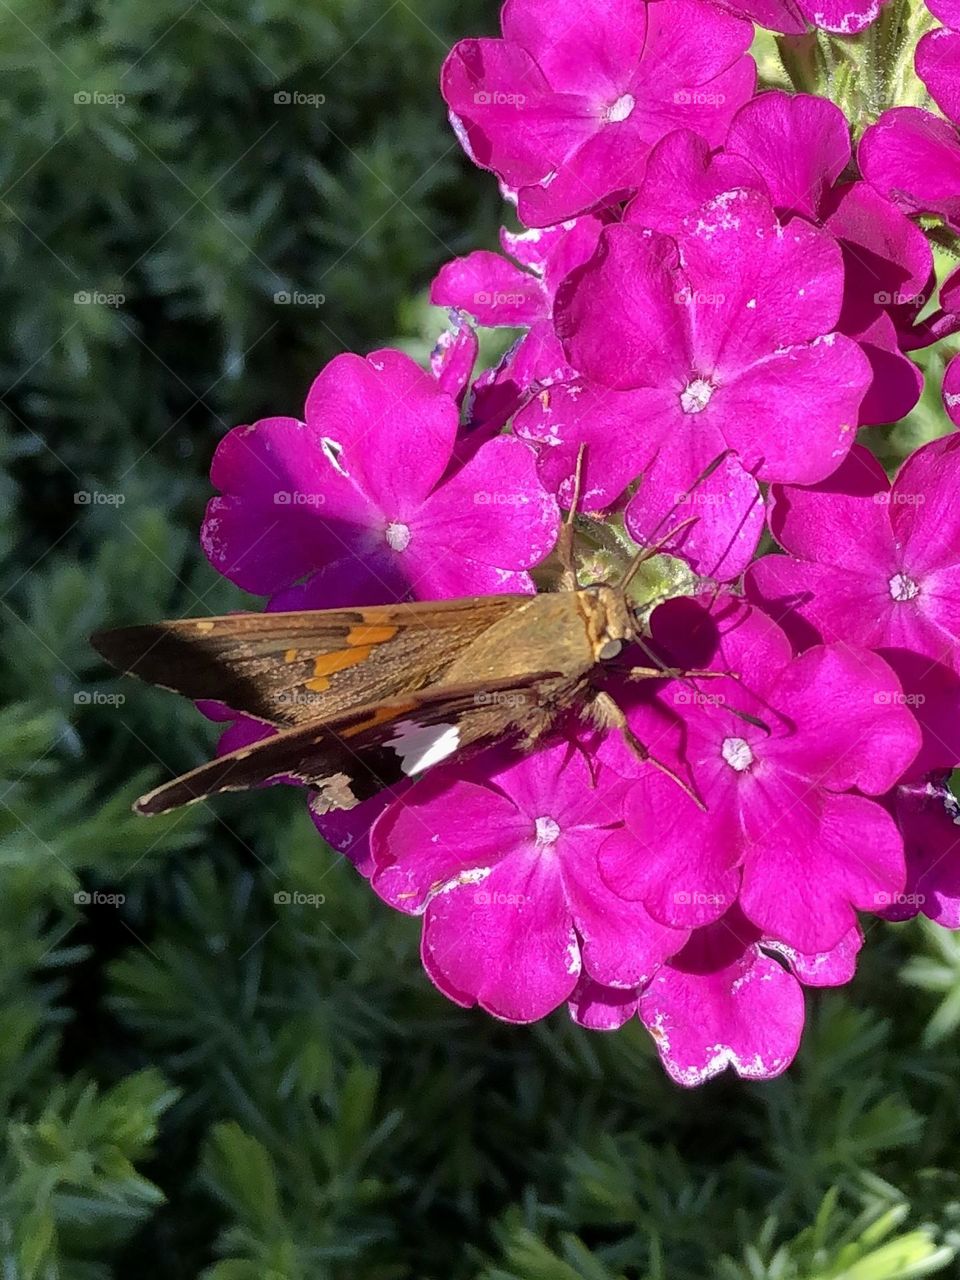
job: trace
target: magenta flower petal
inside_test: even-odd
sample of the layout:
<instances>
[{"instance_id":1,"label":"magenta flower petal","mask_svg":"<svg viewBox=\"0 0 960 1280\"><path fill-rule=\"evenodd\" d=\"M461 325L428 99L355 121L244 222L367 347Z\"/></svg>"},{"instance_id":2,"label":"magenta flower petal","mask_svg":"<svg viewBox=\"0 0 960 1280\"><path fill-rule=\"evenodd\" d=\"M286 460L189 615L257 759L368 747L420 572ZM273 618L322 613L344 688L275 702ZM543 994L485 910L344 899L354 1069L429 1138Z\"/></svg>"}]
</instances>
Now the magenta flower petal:
<instances>
[{"instance_id":1,"label":"magenta flower petal","mask_svg":"<svg viewBox=\"0 0 960 1280\"><path fill-rule=\"evenodd\" d=\"M600 1031L617 1031L636 1014L638 1006L638 992L603 986L586 976L582 976L568 1003L568 1009L574 1022L585 1029Z\"/></svg>"},{"instance_id":2,"label":"magenta flower petal","mask_svg":"<svg viewBox=\"0 0 960 1280\"><path fill-rule=\"evenodd\" d=\"M911 765L923 742L918 724L904 701L902 687L892 668L877 655L841 644L811 648L779 674L776 690L777 711L802 728L804 732L770 740L765 749L765 756L789 772L815 779L819 786L839 791L855 788L866 794L878 796L889 790Z\"/></svg>"},{"instance_id":3,"label":"magenta flower petal","mask_svg":"<svg viewBox=\"0 0 960 1280\"><path fill-rule=\"evenodd\" d=\"M450 312L450 326L439 337L430 357L431 370L441 390L460 403L467 391L479 351L479 342L475 331L465 316L453 308Z\"/></svg>"},{"instance_id":4,"label":"magenta flower petal","mask_svg":"<svg viewBox=\"0 0 960 1280\"><path fill-rule=\"evenodd\" d=\"M520 188L517 213L523 222L534 227L548 226L559 217L570 217L594 209L602 209L630 196L643 178L647 148L636 123L610 123L588 138L543 182ZM672 0L655 0L666 4Z\"/></svg>"},{"instance_id":5,"label":"magenta flower petal","mask_svg":"<svg viewBox=\"0 0 960 1280\"><path fill-rule=\"evenodd\" d=\"M692 690L669 684L659 696L684 723L683 755L707 813L700 811L674 787L672 798L654 779L634 784L625 811L627 830L634 839L634 860L625 841L601 852L601 870L616 891L641 895L654 916L695 906L716 911L728 889L721 878L733 868L742 867L740 899L746 915L767 935L809 955L831 950L854 925L853 908L873 909L877 893L900 891L903 874L902 843L886 811L861 796L835 794L853 786L879 793L900 777L920 749L920 730L905 704L894 671L874 654L849 648L815 649L794 660L783 633L763 614L734 599L720 597L710 611L693 601L673 600L653 613L653 643L670 660L680 663L712 649L709 666L741 677L694 682ZM714 627L715 641L705 633L708 623ZM651 882L646 881L648 860L652 860ZM736 715L737 707L757 722ZM662 612L670 625L657 624ZM676 647L664 640L673 632Z\"/></svg>"},{"instance_id":6,"label":"magenta flower petal","mask_svg":"<svg viewBox=\"0 0 960 1280\"><path fill-rule=\"evenodd\" d=\"M807 345L787 348L733 377L716 401L717 424L729 444L738 450L743 466L761 479L811 483L829 476L844 458L853 441L862 402L872 377L871 365L857 343L841 334L830 334ZM801 438L805 442L802 452L796 445ZM758 433L758 422L767 429Z\"/></svg>"},{"instance_id":7,"label":"magenta flower petal","mask_svg":"<svg viewBox=\"0 0 960 1280\"><path fill-rule=\"evenodd\" d=\"M314 381L307 398L306 421L316 439L331 442L323 448L336 454L336 469L348 475L355 486L381 509L401 519L423 501L444 474L460 421L454 402L408 356L396 351L377 351L364 359L351 354L335 357Z\"/></svg>"},{"instance_id":8,"label":"magenta flower petal","mask_svg":"<svg viewBox=\"0 0 960 1280\"><path fill-rule=\"evenodd\" d=\"M655 419L650 412L651 393L644 390L621 392L579 381L546 388L514 416L513 431L536 450L540 480L548 491L555 493L564 507L571 506L579 447L586 445L579 508L586 513L609 507L644 468L659 444Z\"/></svg>"},{"instance_id":9,"label":"magenta flower petal","mask_svg":"<svg viewBox=\"0 0 960 1280\"><path fill-rule=\"evenodd\" d=\"M851 150L849 126L842 111L828 100L806 94L788 94L778 89L757 95L740 109L732 122L725 144L726 151L750 163L762 180L774 206L781 213L799 213L812 220L817 219L823 198L850 162Z\"/></svg>"},{"instance_id":10,"label":"magenta flower petal","mask_svg":"<svg viewBox=\"0 0 960 1280\"><path fill-rule=\"evenodd\" d=\"M960 504L956 502L957 487L960 482L960 435L953 433L922 446L906 459L893 483L889 511L894 536L903 547L904 563L917 578L930 571L955 566L960 559Z\"/></svg>"},{"instance_id":11,"label":"magenta flower petal","mask_svg":"<svg viewBox=\"0 0 960 1280\"><path fill-rule=\"evenodd\" d=\"M556 540L560 516L554 497L545 491L537 478L535 453L525 444L509 437L498 437L481 446L472 458L430 496L410 523L409 551L414 577L422 584L429 584L434 577L449 583L457 556L502 571L504 584L516 578L513 570L529 568L548 555ZM464 572L463 588L458 594L469 595L469 570ZM517 589L506 585L501 590Z\"/></svg>"},{"instance_id":12,"label":"magenta flower petal","mask_svg":"<svg viewBox=\"0 0 960 1280\"><path fill-rule=\"evenodd\" d=\"M723 10L748 19L767 29L784 34L800 35L807 31L807 22L796 4L789 0L713 0L716 5Z\"/></svg>"},{"instance_id":13,"label":"magenta flower petal","mask_svg":"<svg viewBox=\"0 0 960 1280\"><path fill-rule=\"evenodd\" d=\"M960 929L960 808L943 775L936 775L923 783L897 787L893 797L893 810L904 837L907 868L907 879L903 892L895 896L879 911L885 918L895 920L911 919L921 912L945 928Z\"/></svg>"},{"instance_id":14,"label":"magenta flower petal","mask_svg":"<svg viewBox=\"0 0 960 1280\"><path fill-rule=\"evenodd\" d=\"M723 193L738 187L758 187L758 174L749 161L726 151L713 151L703 137L687 129L680 129L668 134L653 149L648 157L643 183L624 213L624 221L671 235L677 234L685 217L694 210Z\"/></svg>"},{"instance_id":15,"label":"magenta flower petal","mask_svg":"<svg viewBox=\"0 0 960 1280\"><path fill-rule=\"evenodd\" d=\"M531 54L514 41L490 39L466 39L454 46L441 71L441 90L470 156L482 167L492 169L508 186L517 187L539 182L562 163L569 151L590 136L596 126L589 98L550 86Z\"/></svg>"},{"instance_id":16,"label":"magenta flower petal","mask_svg":"<svg viewBox=\"0 0 960 1280\"><path fill-rule=\"evenodd\" d=\"M465 467L449 472L460 417L455 401L409 359L396 352L379 352L368 358L338 357L319 376L310 392L307 426L290 419L274 419L229 433L217 450L211 475L224 494L210 502L202 537L212 564L248 590L278 592L313 574L314 608L323 603L319 587L329 584L332 605L362 582L380 585L370 591L374 599L438 598L496 591L533 591L527 570L550 552L560 523L555 499L541 487L532 450L516 439L492 440L475 451Z\"/></svg>"},{"instance_id":17,"label":"magenta flower petal","mask_svg":"<svg viewBox=\"0 0 960 1280\"><path fill-rule=\"evenodd\" d=\"M390 905L409 914L422 914L437 887L456 883L458 875L472 876L477 883L503 858L512 841L523 839L527 826L508 799L471 781L456 781L451 784L445 774L421 781L380 819L373 834L373 857L377 868L372 882L376 892ZM449 814L457 813L457 827L451 827Z\"/></svg>"},{"instance_id":18,"label":"magenta flower petal","mask_svg":"<svg viewBox=\"0 0 960 1280\"><path fill-rule=\"evenodd\" d=\"M601 875L614 893L627 900L643 902L653 918L674 929L699 927L720 918L736 900L741 876L737 864L740 843L739 818L733 792L719 790L710 797L708 812L698 807L666 775L650 767L633 785L627 801L627 827L611 834L598 853Z\"/></svg>"},{"instance_id":19,"label":"magenta flower petal","mask_svg":"<svg viewBox=\"0 0 960 1280\"><path fill-rule=\"evenodd\" d=\"M889 314L902 331L908 330L931 295L933 282L933 258L929 240L895 203L866 182L855 182L835 189L823 205L824 225L840 242L843 252L846 280L840 329L854 337L875 323L879 316ZM895 420L895 414L888 414L886 421Z\"/></svg>"},{"instance_id":20,"label":"magenta flower petal","mask_svg":"<svg viewBox=\"0 0 960 1280\"><path fill-rule=\"evenodd\" d=\"M960 140L952 125L919 108L901 107L885 112L874 125L867 129L861 141L858 156L861 171L869 182L908 213L937 213L942 215L954 230L960 230Z\"/></svg>"},{"instance_id":21,"label":"magenta flower petal","mask_svg":"<svg viewBox=\"0 0 960 1280\"><path fill-rule=\"evenodd\" d=\"M960 29L960 3L956 0L926 0L926 8L941 22L946 26L956 29Z\"/></svg>"},{"instance_id":22,"label":"magenta flower petal","mask_svg":"<svg viewBox=\"0 0 960 1280\"><path fill-rule=\"evenodd\" d=\"M585 972L604 985L632 990L648 980L664 960L678 952L687 940L689 930L657 923L639 901L628 901L610 889L598 873L598 852L609 836L609 830L596 829L582 835L564 854L562 870L566 898L580 937L580 948Z\"/></svg>"},{"instance_id":23,"label":"magenta flower petal","mask_svg":"<svg viewBox=\"0 0 960 1280\"><path fill-rule=\"evenodd\" d=\"M904 889L905 871L902 840L894 822L881 806L856 794L834 795L797 780L792 795L782 777L774 800L771 794L767 805L755 804L750 810L750 850L744 863L740 902L744 912L768 937L776 938L803 954L815 954L833 949L856 925L855 910L874 911Z\"/></svg>"},{"instance_id":24,"label":"magenta flower petal","mask_svg":"<svg viewBox=\"0 0 960 1280\"><path fill-rule=\"evenodd\" d=\"M557 295L555 324L571 364L599 384L617 389L669 385L680 378L688 360L686 352L686 309L683 303L687 281L681 276L677 247L672 239L631 226L612 226L603 230L595 256L569 278Z\"/></svg>"},{"instance_id":25,"label":"magenta flower petal","mask_svg":"<svg viewBox=\"0 0 960 1280\"><path fill-rule=\"evenodd\" d=\"M922 394L924 382L922 370L900 351L899 336L890 315L883 312L869 327L854 335L871 368L872 380L860 406L859 419L862 425L876 425L895 422L904 417L916 406Z\"/></svg>"},{"instance_id":26,"label":"magenta flower petal","mask_svg":"<svg viewBox=\"0 0 960 1280\"><path fill-rule=\"evenodd\" d=\"M942 28L926 33L918 42L915 54L915 65L917 74L927 87L934 101L947 117L956 122L960 119L960 35L955 31Z\"/></svg>"},{"instance_id":27,"label":"magenta flower petal","mask_svg":"<svg viewBox=\"0 0 960 1280\"><path fill-rule=\"evenodd\" d=\"M921 777L936 771L950 770L960 762L960 677L954 669L931 660L929 656L903 649L882 649L882 656L896 674L903 691L903 704L909 708L920 726L922 737L921 750L910 765L909 778Z\"/></svg>"},{"instance_id":28,"label":"magenta flower petal","mask_svg":"<svg viewBox=\"0 0 960 1280\"><path fill-rule=\"evenodd\" d=\"M795 487L774 489L769 525L778 542L793 555L856 571L876 562L887 564L893 555L893 537L889 521L889 482L880 463L868 450L856 445L843 463L828 480L811 489Z\"/></svg>"},{"instance_id":29,"label":"magenta flower petal","mask_svg":"<svg viewBox=\"0 0 960 1280\"><path fill-rule=\"evenodd\" d=\"M871 25L878 17L885 0L842 0L798 0L801 10L811 24L826 31L842 35L855 35Z\"/></svg>"},{"instance_id":30,"label":"magenta flower petal","mask_svg":"<svg viewBox=\"0 0 960 1280\"><path fill-rule=\"evenodd\" d=\"M474 251L465 257L452 260L442 268L431 284L430 299L434 304L460 308L475 317L478 323L485 326L525 327L550 314L550 304L545 285L534 275L517 267L499 254L487 251Z\"/></svg>"},{"instance_id":31,"label":"magenta flower petal","mask_svg":"<svg viewBox=\"0 0 960 1280\"><path fill-rule=\"evenodd\" d=\"M319 565L342 554L344 546L333 529L321 518L321 505L326 512L328 496L338 517L358 524L373 520L372 503L333 468L308 427L292 418L272 418L230 431L217 446L211 469L212 483L224 493L209 502L201 534L202 546L213 567L247 591L267 594L291 583Z\"/></svg>"},{"instance_id":32,"label":"magenta flower petal","mask_svg":"<svg viewBox=\"0 0 960 1280\"><path fill-rule=\"evenodd\" d=\"M854 927L831 950L813 955L803 954L779 941L770 939L762 939L762 945L766 950L774 952L785 960L798 980L806 986L821 987L833 987L843 985L852 980L855 973L858 956L863 944L863 935L859 927Z\"/></svg>"},{"instance_id":33,"label":"magenta flower petal","mask_svg":"<svg viewBox=\"0 0 960 1280\"><path fill-rule=\"evenodd\" d=\"M950 361L945 371L942 387L942 395L944 406L948 415L955 425L960 426L960 357L955 356Z\"/></svg>"},{"instance_id":34,"label":"magenta flower petal","mask_svg":"<svg viewBox=\"0 0 960 1280\"><path fill-rule=\"evenodd\" d=\"M549 863L529 848L499 862L481 882L468 883L432 898L424 923L423 952L428 961L428 972L445 993L451 988L466 993L486 1011L509 1022L531 1022L548 1014L572 994L581 970L580 953L560 877ZM537 927L531 927L530 916L535 913Z\"/></svg>"},{"instance_id":35,"label":"magenta flower petal","mask_svg":"<svg viewBox=\"0 0 960 1280\"><path fill-rule=\"evenodd\" d=\"M617 96L644 51L646 16L643 0L599 0L587 8L573 0L556 0L548 5L541 0L506 0L502 12L502 28L505 39L526 47L550 83L584 95Z\"/></svg>"},{"instance_id":36,"label":"magenta flower petal","mask_svg":"<svg viewBox=\"0 0 960 1280\"><path fill-rule=\"evenodd\" d=\"M640 998L640 1017L655 1039L664 1068L677 1083L692 1088L730 1067L743 1078L770 1079L787 1069L798 1047L805 1015L800 983L777 962L761 953L756 945L744 945L724 920L695 933L685 949L657 973Z\"/></svg>"},{"instance_id":37,"label":"magenta flower petal","mask_svg":"<svg viewBox=\"0 0 960 1280\"><path fill-rule=\"evenodd\" d=\"M599 765L592 770L576 746L563 742L525 756L504 752L490 752L470 765L419 781L379 819L373 831L374 888L393 905L408 912L424 912L423 960L436 985L462 1003L479 1003L495 1015L516 1022L542 1017L570 996L585 962L598 980L630 987L645 979L661 960L681 947L686 935L654 923L640 904L617 900L598 875L597 848L621 817L624 781Z\"/></svg>"},{"instance_id":38,"label":"magenta flower petal","mask_svg":"<svg viewBox=\"0 0 960 1280\"><path fill-rule=\"evenodd\" d=\"M697 485L697 479L711 459L691 459L687 450L682 454L668 438L652 465L644 471L642 482L626 508L626 528L635 541L643 546L662 539L671 529L693 520L663 545L665 551L686 561L697 574L724 582L739 578L750 562L764 528L764 508L757 482L732 455L724 460L713 474Z\"/></svg>"}]
</instances>

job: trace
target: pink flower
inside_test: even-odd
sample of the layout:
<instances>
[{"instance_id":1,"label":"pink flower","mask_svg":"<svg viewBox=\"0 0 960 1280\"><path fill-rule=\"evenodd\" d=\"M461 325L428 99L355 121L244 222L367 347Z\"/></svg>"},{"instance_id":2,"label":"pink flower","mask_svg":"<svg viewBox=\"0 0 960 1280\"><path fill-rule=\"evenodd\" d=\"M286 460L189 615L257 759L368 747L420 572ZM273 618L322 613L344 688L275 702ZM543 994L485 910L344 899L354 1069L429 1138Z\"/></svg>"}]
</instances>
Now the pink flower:
<instances>
[{"instance_id":1,"label":"pink flower","mask_svg":"<svg viewBox=\"0 0 960 1280\"><path fill-rule=\"evenodd\" d=\"M919 108L897 107L884 113L865 133L860 143L858 158L862 174L877 190L895 202L908 213L931 213L941 215L953 230L960 231L960 139L953 125Z\"/></svg>"},{"instance_id":2,"label":"pink flower","mask_svg":"<svg viewBox=\"0 0 960 1280\"><path fill-rule=\"evenodd\" d=\"M639 903L622 901L606 887L597 870L597 850L621 820L624 782L602 766L591 767L579 749L564 741L523 757L501 753L420 781L378 823L373 834L374 888L393 907L424 916L422 957L429 976L445 995L463 1005L475 1004L508 1021L523 1022L541 1018L570 997L583 970L605 985L631 989L644 983L664 959L684 946L686 931L656 924Z\"/></svg>"},{"instance_id":3,"label":"pink flower","mask_svg":"<svg viewBox=\"0 0 960 1280\"><path fill-rule=\"evenodd\" d=\"M569 278L556 302L557 325L570 361L588 380L610 389L631 392L649 444L660 444L655 472L644 479L649 491L627 510L628 529L642 541L718 454L733 448L742 471L727 473L721 501L692 511L702 526L702 556L697 545L675 548L700 572L731 578L742 572L755 547L762 521L756 479L820 479L834 471L850 446L871 370L857 344L834 331L841 309L844 277L840 250L831 236L797 217L781 225L763 194L739 189L718 196L681 221L675 238L625 225L604 228L595 257Z\"/></svg>"},{"instance_id":4,"label":"pink flower","mask_svg":"<svg viewBox=\"0 0 960 1280\"><path fill-rule=\"evenodd\" d=\"M539 485L533 453L519 441L501 437L484 443L462 469L449 471L460 419L455 401L403 353L382 350L364 359L353 355L337 356L316 379L308 397L305 423L291 418L273 418L229 432L216 451L211 476L223 495L210 501L202 533L203 546L213 565L247 591L270 594L308 577L315 586L314 601L337 597L343 589L362 590L377 600L453 597L494 592L532 592L528 569L549 554L558 530L556 501Z\"/></svg>"},{"instance_id":5,"label":"pink flower","mask_svg":"<svg viewBox=\"0 0 960 1280\"><path fill-rule=\"evenodd\" d=\"M825 99L803 94L790 95L778 90L759 94L736 113L723 150L711 154L705 143L688 132L671 134L652 151L642 187L625 214L628 221L674 235L685 216L722 191L739 185L767 193L780 218L797 213L825 227L839 241L844 263L843 307L836 328L860 343L873 368L873 380L859 411L861 424L895 421L912 410L922 392L922 374L898 349L925 345L936 336L914 327L918 315L933 291L933 258L927 238L894 203L863 181L837 185L851 158L849 125L840 109Z\"/></svg>"},{"instance_id":6,"label":"pink flower","mask_svg":"<svg viewBox=\"0 0 960 1280\"><path fill-rule=\"evenodd\" d=\"M792 1062L800 1041L805 1016L801 984L780 964L757 947L757 934L735 908L715 924L696 930L685 948L660 969L639 999L639 1015L655 1039L664 1068L677 1083L693 1088L731 1066L740 1077L765 1080L781 1074Z\"/></svg>"},{"instance_id":7,"label":"pink flower","mask_svg":"<svg viewBox=\"0 0 960 1280\"><path fill-rule=\"evenodd\" d=\"M733 906L719 921L694 931L683 950L664 962L645 989L632 992L607 987L582 977L568 1005L572 1018L580 1025L593 1030L616 1030L637 1012L653 1037L666 1070L676 1082L692 1088L730 1067L743 1078L769 1079L785 1071L797 1051L804 1019L802 985L837 986L851 980L862 938L854 928L833 951L815 956L802 955L766 938ZM789 969L770 956L784 959Z\"/></svg>"},{"instance_id":8,"label":"pink flower","mask_svg":"<svg viewBox=\"0 0 960 1280\"><path fill-rule=\"evenodd\" d=\"M704 0L602 0L587 7L572 0L507 0L501 15L503 39L470 39L457 43L444 65L440 84L456 131L475 163L494 171L506 186L519 189L519 215L528 226L546 226L619 200L638 186L649 147L674 128L688 126L715 144L721 142L732 115L754 90L755 65L747 53L752 37L752 25L723 13Z\"/></svg>"},{"instance_id":9,"label":"pink flower","mask_svg":"<svg viewBox=\"0 0 960 1280\"><path fill-rule=\"evenodd\" d=\"M873 648L909 650L950 666L957 666L960 638L960 511L956 499L960 470L960 436L952 435L923 446L906 460L891 487L876 458L858 446L843 466L827 483L807 488L789 486L774 491L769 527L788 556L766 555L751 567L746 584L750 597L787 621L793 634Z\"/></svg>"},{"instance_id":10,"label":"pink flower","mask_svg":"<svg viewBox=\"0 0 960 1280\"><path fill-rule=\"evenodd\" d=\"M699 808L661 772L642 765L625 803L625 829L612 835L600 851L600 870L613 892L643 903L653 918L673 928L704 926L721 917L737 899L746 917L767 936L806 956L830 951L856 926L855 910L876 910L879 895L901 892L905 872L901 837L883 807L864 797L881 795L899 779L918 753L922 738L893 671L875 655L845 646L819 646L794 659L787 637L767 616L729 597L710 611L691 600L670 601L653 613L654 640L661 653L682 666L700 664L708 654L711 667L738 676L698 682L693 691L672 681L659 699L679 729L680 755L706 808ZM641 702L631 713L631 724L644 742L652 743L650 714ZM614 740L600 752L606 763L626 774L629 761ZM663 728L654 749L666 751Z\"/></svg>"}]
</instances>

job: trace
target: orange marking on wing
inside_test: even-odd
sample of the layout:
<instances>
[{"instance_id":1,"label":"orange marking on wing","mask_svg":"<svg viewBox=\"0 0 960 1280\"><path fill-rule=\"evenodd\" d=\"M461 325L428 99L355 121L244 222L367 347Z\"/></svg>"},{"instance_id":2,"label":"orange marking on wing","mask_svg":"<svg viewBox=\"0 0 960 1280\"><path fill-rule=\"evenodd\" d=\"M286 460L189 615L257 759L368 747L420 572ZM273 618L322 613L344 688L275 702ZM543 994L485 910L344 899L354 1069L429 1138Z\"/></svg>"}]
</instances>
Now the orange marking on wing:
<instances>
[{"instance_id":1,"label":"orange marking on wing","mask_svg":"<svg viewBox=\"0 0 960 1280\"><path fill-rule=\"evenodd\" d=\"M352 646L372 646L389 641L396 635L399 628L395 626L385 625L361 624L350 628L347 637L347 645Z\"/></svg>"},{"instance_id":2,"label":"orange marking on wing","mask_svg":"<svg viewBox=\"0 0 960 1280\"><path fill-rule=\"evenodd\" d=\"M314 678L306 682L306 688L316 692L325 692L330 686L330 677L340 671L363 662L370 656L371 646L359 646L354 648L318 656L314 663Z\"/></svg>"},{"instance_id":3,"label":"orange marking on wing","mask_svg":"<svg viewBox=\"0 0 960 1280\"><path fill-rule=\"evenodd\" d=\"M417 708L417 702L413 702L406 704L386 704L378 708L365 720L345 730L341 736L347 738L355 736L381 723L385 723Z\"/></svg>"},{"instance_id":4,"label":"orange marking on wing","mask_svg":"<svg viewBox=\"0 0 960 1280\"><path fill-rule=\"evenodd\" d=\"M297 660L298 650L294 648L286 649L284 656L284 662L289 664Z\"/></svg>"}]
</instances>

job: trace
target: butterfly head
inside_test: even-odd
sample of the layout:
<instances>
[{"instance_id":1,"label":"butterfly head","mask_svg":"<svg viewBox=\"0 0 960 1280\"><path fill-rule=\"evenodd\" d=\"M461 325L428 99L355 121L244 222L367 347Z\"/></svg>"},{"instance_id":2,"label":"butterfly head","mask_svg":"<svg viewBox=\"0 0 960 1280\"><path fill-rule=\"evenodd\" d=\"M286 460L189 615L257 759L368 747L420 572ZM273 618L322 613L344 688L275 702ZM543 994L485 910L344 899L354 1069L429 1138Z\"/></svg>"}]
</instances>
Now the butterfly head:
<instances>
[{"instance_id":1,"label":"butterfly head","mask_svg":"<svg viewBox=\"0 0 960 1280\"><path fill-rule=\"evenodd\" d=\"M596 661L606 661L617 656L625 644L634 639L637 633L637 621L623 591L615 586L596 584L585 588L583 595L587 604L588 629Z\"/></svg>"}]
</instances>

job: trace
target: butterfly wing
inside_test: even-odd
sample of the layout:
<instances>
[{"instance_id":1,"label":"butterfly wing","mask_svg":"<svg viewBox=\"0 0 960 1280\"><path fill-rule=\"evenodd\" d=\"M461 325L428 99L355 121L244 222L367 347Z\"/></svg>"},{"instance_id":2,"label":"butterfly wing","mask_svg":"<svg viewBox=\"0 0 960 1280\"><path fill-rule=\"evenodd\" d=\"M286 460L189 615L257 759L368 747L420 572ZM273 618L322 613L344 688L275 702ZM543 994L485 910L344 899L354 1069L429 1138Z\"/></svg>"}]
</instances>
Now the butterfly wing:
<instances>
[{"instance_id":1,"label":"butterfly wing","mask_svg":"<svg viewBox=\"0 0 960 1280\"><path fill-rule=\"evenodd\" d=\"M440 679L445 669L485 630L531 599L525 596L507 595L367 608L246 614L163 622L96 633L91 643L115 668L194 699L211 699L276 725L293 726L337 715L350 709L424 688Z\"/></svg>"},{"instance_id":2,"label":"butterfly wing","mask_svg":"<svg viewBox=\"0 0 960 1280\"><path fill-rule=\"evenodd\" d=\"M323 722L293 726L253 745L211 761L142 797L134 807L140 813L153 815L227 791L245 790L277 777L291 777L318 790L312 807L318 812L350 808L396 782L422 772L445 759L500 738L533 738L547 728L575 683L559 672L540 672L519 679L426 690L368 704Z\"/></svg>"}]
</instances>

